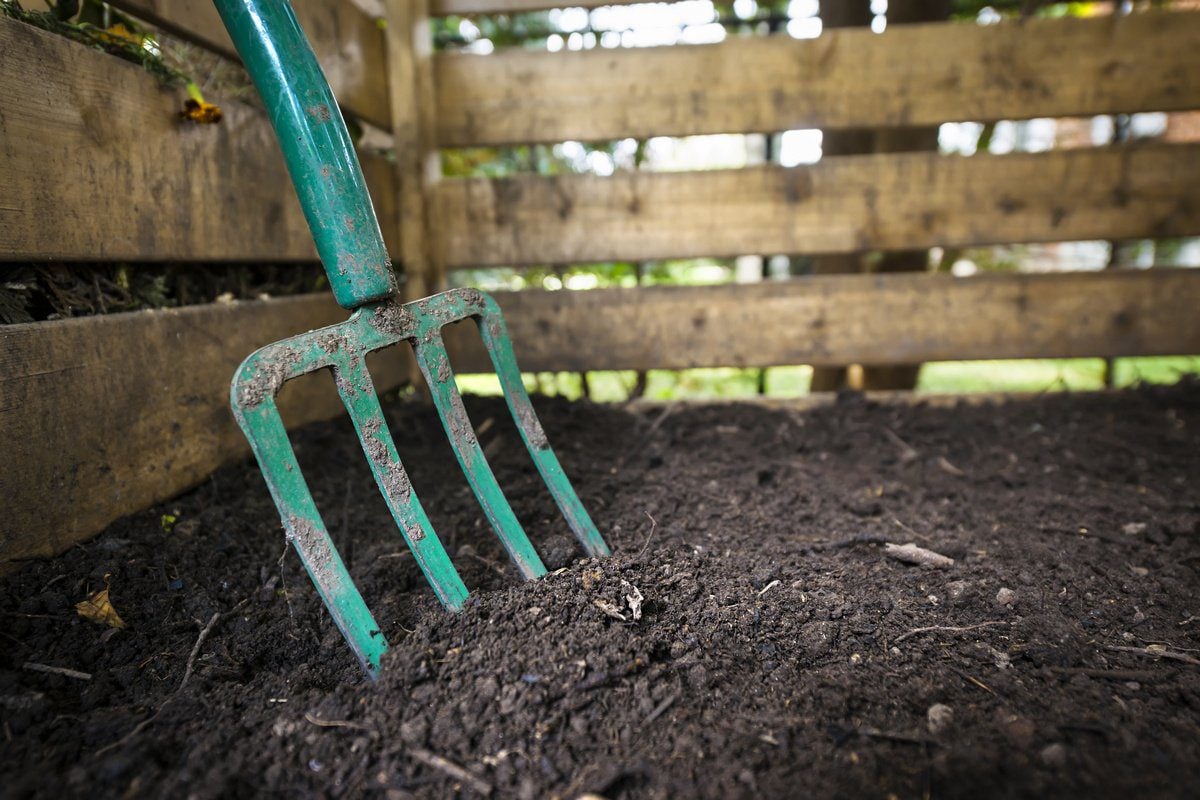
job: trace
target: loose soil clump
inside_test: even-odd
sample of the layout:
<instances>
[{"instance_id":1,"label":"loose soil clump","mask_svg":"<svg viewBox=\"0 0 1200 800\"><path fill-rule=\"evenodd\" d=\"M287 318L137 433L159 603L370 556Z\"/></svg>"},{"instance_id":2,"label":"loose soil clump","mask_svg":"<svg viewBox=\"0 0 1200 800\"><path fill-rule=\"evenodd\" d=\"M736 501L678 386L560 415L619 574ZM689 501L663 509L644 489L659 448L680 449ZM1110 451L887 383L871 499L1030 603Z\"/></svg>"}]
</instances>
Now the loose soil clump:
<instances>
[{"instance_id":1,"label":"loose soil clump","mask_svg":"<svg viewBox=\"0 0 1200 800\"><path fill-rule=\"evenodd\" d=\"M804 413L752 404L613 407L540 399L537 407L551 442L615 554L607 560L581 560L499 399L467 399L483 448L552 575L522 584L475 504L433 411L409 400L386 410L413 485L475 598L459 615L441 611L395 530L347 422L311 426L294 435L299 457L327 524L391 645L380 682L367 683L285 543L274 506L253 463L230 466L184 497L113 524L105 534L54 559L27 563L1 580L0 781L8 796L100 796L541 797L986 796L1184 797L1200 783L1200 384L1102 395L1056 395L999 404L879 404L852 395ZM84 621L73 607L106 584L124 630Z\"/></svg>"}]
</instances>

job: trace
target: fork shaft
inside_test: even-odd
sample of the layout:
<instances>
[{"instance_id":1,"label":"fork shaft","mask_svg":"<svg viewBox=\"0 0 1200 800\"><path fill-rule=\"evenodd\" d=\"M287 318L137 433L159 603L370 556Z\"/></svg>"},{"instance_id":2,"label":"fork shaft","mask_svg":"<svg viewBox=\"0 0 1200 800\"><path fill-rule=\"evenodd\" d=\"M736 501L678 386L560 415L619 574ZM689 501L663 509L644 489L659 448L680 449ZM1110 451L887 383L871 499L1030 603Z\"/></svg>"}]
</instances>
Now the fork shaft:
<instances>
[{"instance_id":1,"label":"fork shaft","mask_svg":"<svg viewBox=\"0 0 1200 800\"><path fill-rule=\"evenodd\" d=\"M396 287L387 253L356 154L341 113L307 39L296 20L289 0L214 0L235 47L263 101L277 135L290 174L337 302L344 308L351 309L394 295Z\"/></svg>"}]
</instances>

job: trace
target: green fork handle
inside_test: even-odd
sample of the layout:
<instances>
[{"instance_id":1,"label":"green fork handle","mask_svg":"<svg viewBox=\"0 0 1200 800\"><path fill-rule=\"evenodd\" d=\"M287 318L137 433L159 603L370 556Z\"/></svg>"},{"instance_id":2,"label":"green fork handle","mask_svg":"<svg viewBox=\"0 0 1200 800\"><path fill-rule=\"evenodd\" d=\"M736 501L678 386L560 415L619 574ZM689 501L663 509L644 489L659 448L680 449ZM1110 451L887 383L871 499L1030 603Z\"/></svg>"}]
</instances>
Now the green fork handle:
<instances>
[{"instance_id":1,"label":"green fork handle","mask_svg":"<svg viewBox=\"0 0 1200 800\"><path fill-rule=\"evenodd\" d=\"M351 309L392 296L397 289L378 223L344 119L306 37L296 19L289 0L213 0L231 38L266 107L335 297L340 306Z\"/></svg>"}]
</instances>

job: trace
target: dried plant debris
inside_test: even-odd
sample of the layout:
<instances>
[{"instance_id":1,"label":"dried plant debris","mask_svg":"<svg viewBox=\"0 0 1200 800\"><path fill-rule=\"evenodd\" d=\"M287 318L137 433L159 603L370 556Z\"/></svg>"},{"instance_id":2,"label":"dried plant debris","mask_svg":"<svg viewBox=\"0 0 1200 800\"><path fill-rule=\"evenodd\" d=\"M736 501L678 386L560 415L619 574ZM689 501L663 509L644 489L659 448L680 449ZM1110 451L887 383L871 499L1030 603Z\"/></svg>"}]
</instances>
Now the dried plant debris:
<instances>
[{"instance_id":1,"label":"dried plant debris","mask_svg":"<svg viewBox=\"0 0 1200 800\"><path fill-rule=\"evenodd\" d=\"M112 604L110 597L110 574L104 574L104 588L100 589L84 600L77 603L75 607L78 614L82 617L92 622L114 628L125 628L126 624Z\"/></svg>"},{"instance_id":2,"label":"dried plant debris","mask_svg":"<svg viewBox=\"0 0 1200 800\"><path fill-rule=\"evenodd\" d=\"M900 545L892 543L885 544L885 554L894 559L910 564L940 568L952 566L955 562L953 558L948 557L910 542Z\"/></svg>"}]
</instances>

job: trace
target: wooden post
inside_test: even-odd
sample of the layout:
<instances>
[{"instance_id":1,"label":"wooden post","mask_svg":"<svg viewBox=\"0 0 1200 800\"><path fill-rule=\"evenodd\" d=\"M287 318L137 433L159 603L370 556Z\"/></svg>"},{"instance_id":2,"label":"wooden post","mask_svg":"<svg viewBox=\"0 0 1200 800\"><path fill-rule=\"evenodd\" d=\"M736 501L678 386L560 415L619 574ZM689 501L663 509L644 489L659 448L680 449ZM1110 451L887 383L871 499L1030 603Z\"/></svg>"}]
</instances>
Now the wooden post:
<instances>
[{"instance_id":1,"label":"wooden post","mask_svg":"<svg viewBox=\"0 0 1200 800\"><path fill-rule=\"evenodd\" d=\"M399 252L404 278L401 293L406 302L426 297L445 288L445 274L433 231L433 205L430 201L432 189L442 173L434 133L434 101L431 64L433 49L428 0L385 0L388 84L397 175L400 243ZM433 399L414 359L409 376L410 383L428 403Z\"/></svg>"},{"instance_id":2,"label":"wooden post","mask_svg":"<svg viewBox=\"0 0 1200 800\"><path fill-rule=\"evenodd\" d=\"M878 153L938 151L939 125L931 126L884 129L875 132L874 150ZM942 21L948 18L951 10L950 0L890 0L887 11L887 26L921 22ZM863 366L862 388L866 390L910 390L915 388L920 364L895 364L879 366ZM922 272L928 268L929 250L886 251L874 268L873 272ZM926 53L923 57L938 58L938 53Z\"/></svg>"},{"instance_id":3,"label":"wooden post","mask_svg":"<svg viewBox=\"0 0 1200 800\"><path fill-rule=\"evenodd\" d=\"M408 301L440 291L445 286L445 273L435 245L437 239L431 236L433 205L428 201L434 184L441 175L438 151L434 137L434 101L431 64L433 52L428 0L386 0L388 81L397 172L399 185L400 257L405 277L404 296Z\"/></svg>"},{"instance_id":4,"label":"wooden post","mask_svg":"<svg viewBox=\"0 0 1200 800\"><path fill-rule=\"evenodd\" d=\"M821 0L820 13L823 30L870 25L873 16L870 7L870 0ZM871 152L873 143L872 131L865 129L847 129L836 131L825 131L822 138L822 157L862 154ZM812 271L816 274L843 274L860 272L862 268L863 253L840 253L827 255L814 259ZM848 368L844 365L814 367L810 387L811 392L837 391L848 386Z\"/></svg>"}]
</instances>

